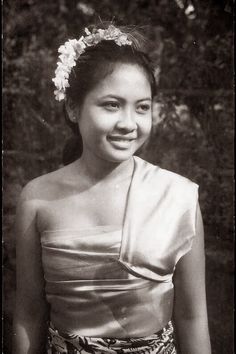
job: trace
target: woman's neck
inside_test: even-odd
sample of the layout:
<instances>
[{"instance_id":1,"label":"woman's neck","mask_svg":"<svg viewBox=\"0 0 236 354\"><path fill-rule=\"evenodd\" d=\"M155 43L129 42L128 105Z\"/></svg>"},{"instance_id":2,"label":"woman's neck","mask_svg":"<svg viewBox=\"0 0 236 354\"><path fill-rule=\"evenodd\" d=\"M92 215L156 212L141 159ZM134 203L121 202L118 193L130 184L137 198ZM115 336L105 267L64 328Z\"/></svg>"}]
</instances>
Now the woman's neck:
<instances>
[{"instance_id":1,"label":"woman's neck","mask_svg":"<svg viewBox=\"0 0 236 354\"><path fill-rule=\"evenodd\" d=\"M96 183L103 180L107 182L118 182L132 175L134 164L133 156L126 160L122 162L114 162L102 159L89 153L83 152L82 156L77 162L77 166L82 174L89 179L90 182Z\"/></svg>"}]
</instances>

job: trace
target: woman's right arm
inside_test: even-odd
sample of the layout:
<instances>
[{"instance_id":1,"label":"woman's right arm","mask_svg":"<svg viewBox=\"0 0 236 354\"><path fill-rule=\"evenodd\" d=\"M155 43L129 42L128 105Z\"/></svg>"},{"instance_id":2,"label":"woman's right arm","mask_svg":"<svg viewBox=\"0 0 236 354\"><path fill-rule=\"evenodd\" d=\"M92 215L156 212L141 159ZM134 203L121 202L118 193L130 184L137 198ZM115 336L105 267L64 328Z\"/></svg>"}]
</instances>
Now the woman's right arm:
<instances>
[{"instance_id":1,"label":"woman's right arm","mask_svg":"<svg viewBox=\"0 0 236 354\"><path fill-rule=\"evenodd\" d=\"M13 354L40 354L45 353L46 336L47 326L46 328L48 313L44 290L44 280L41 259L41 249L39 235L36 222L37 212L37 201L31 198L31 189L26 186L21 195L17 208L16 222L15 226L16 238L16 304L14 320L13 338Z\"/></svg>"}]
</instances>

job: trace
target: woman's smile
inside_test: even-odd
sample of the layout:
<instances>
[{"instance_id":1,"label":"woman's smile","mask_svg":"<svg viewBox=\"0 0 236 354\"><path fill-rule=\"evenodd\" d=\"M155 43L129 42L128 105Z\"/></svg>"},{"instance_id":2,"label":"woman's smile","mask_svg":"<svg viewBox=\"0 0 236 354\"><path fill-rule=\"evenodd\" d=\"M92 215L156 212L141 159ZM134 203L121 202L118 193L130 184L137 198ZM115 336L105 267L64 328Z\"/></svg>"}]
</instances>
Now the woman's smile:
<instances>
[{"instance_id":1,"label":"woman's smile","mask_svg":"<svg viewBox=\"0 0 236 354\"><path fill-rule=\"evenodd\" d=\"M130 148L132 144L136 139L135 137L126 136L110 135L112 136L108 136L107 139L112 145L114 147L118 149L125 150Z\"/></svg>"}]
</instances>

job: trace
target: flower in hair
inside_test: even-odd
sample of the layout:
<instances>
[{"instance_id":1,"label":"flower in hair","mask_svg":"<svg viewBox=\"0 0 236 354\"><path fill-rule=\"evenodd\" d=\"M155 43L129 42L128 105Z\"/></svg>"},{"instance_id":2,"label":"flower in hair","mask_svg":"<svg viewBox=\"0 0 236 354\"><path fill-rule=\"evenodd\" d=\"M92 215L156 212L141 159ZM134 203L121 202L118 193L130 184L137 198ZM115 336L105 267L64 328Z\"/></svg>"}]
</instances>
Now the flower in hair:
<instances>
[{"instance_id":1,"label":"flower in hair","mask_svg":"<svg viewBox=\"0 0 236 354\"><path fill-rule=\"evenodd\" d=\"M76 61L85 50L88 47L94 46L100 42L104 40L108 40L113 41L119 46L128 45L132 45L132 41L128 40L128 35L120 31L119 29L112 25L111 25L106 29L96 29L91 32L85 27L85 36L83 36L78 40L75 39L69 40L63 45L59 47L58 52L60 53L59 57L60 61L57 63L57 67L55 71L55 76L52 80L56 86L56 90L54 92L56 100L60 101L66 98L66 88L70 86L68 81L72 68L76 65Z\"/></svg>"}]
</instances>

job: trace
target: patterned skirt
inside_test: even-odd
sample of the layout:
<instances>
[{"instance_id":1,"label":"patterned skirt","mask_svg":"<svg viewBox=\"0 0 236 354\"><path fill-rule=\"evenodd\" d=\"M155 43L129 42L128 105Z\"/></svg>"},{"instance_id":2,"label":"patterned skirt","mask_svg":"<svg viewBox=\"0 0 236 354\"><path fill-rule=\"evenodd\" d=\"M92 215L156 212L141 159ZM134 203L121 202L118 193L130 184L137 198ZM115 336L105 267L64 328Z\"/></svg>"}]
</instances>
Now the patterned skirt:
<instances>
[{"instance_id":1,"label":"patterned skirt","mask_svg":"<svg viewBox=\"0 0 236 354\"><path fill-rule=\"evenodd\" d=\"M173 327L170 321L163 329L152 335L144 337L119 339L111 338L102 338L88 337L70 334L71 335L65 335L60 333L50 324L49 328L48 345L47 354L87 354L85 353L94 354L105 354L109 353L120 354L130 353L137 354L177 354L176 348L174 342Z\"/></svg>"}]
</instances>

